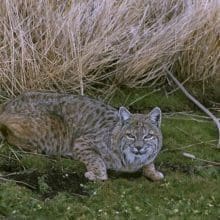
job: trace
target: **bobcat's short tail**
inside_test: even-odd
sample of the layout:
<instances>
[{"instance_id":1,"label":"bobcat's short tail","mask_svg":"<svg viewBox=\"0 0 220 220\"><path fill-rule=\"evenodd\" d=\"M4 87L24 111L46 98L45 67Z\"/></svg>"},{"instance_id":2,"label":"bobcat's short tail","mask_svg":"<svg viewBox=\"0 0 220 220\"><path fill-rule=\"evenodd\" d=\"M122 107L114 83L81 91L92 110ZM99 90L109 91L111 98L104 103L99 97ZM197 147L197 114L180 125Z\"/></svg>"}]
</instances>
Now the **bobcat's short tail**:
<instances>
[{"instance_id":1,"label":"bobcat's short tail","mask_svg":"<svg viewBox=\"0 0 220 220\"><path fill-rule=\"evenodd\" d=\"M7 113L8 112L4 110L4 105L0 105L0 141L2 141L6 139L9 143L9 140L12 144L18 142L19 142L19 137L23 134L27 136L26 133L30 132L28 131L30 130L26 129L25 130L24 121L19 115Z\"/></svg>"},{"instance_id":2,"label":"bobcat's short tail","mask_svg":"<svg viewBox=\"0 0 220 220\"><path fill-rule=\"evenodd\" d=\"M7 134L6 135L7 131L6 127L2 124L0 124L0 142L4 140L5 140L5 138Z\"/></svg>"},{"instance_id":3,"label":"bobcat's short tail","mask_svg":"<svg viewBox=\"0 0 220 220\"><path fill-rule=\"evenodd\" d=\"M2 105L4 104L0 105L0 141L5 140L7 136L8 132L8 128L7 123L8 125L7 120L7 114L4 113L4 105Z\"/></svg>"},{"instance_id":4,"label":"bobcat's short tail","mask_svg":"<svg viewBox=\"0 0 220 220\"><path fill-rule=\"evenodd\" d=\"M4 140L5 138L5 134L4 133L6 132L4 132L6 128L3 122L2 115L3 109L3 105L0 105L0 141Z\"/></svg>"}]
</instances>

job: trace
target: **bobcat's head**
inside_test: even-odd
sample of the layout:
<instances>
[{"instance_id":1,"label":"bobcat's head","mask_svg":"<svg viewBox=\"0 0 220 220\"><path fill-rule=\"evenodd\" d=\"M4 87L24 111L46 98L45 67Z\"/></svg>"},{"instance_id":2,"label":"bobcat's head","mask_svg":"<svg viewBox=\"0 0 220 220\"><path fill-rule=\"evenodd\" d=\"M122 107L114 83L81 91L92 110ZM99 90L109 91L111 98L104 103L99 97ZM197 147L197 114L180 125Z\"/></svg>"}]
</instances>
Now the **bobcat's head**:
<instances>
[{"instance_id":1,"label":"bobcat's head","mask_svg":"<svg viewBox=\"0 0 220 220\"><path fill-rule=\"evenodd\" d=\"M161 110L157 107L152 110L148 115L140 114L132 114L124 107L119 108L119 114L121 123L121 127L117 134L118 140L118 144L117 144L120 148L120 150L123 162L126 165L132 170L138 169L142 166L150 163L154 160L161 148L162 144L162 136L160 128L161 120Z\"/></svg>"}]
</instances>

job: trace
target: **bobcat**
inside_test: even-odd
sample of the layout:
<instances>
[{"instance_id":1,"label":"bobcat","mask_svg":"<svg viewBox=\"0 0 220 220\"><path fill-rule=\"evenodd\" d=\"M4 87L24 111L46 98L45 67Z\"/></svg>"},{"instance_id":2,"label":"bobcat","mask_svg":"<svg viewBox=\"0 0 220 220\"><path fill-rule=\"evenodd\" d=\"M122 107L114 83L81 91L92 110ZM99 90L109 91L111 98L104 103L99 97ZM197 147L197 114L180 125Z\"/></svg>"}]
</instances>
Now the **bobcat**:
<instances>
[{"instance_id":1,"label":"bobcat","mask_svg":"<svg viewBox=\"0 0 220 220\"><path fill-rule=\"evenodd\" d=\"M85 177L91 180L107 180L107 169L125 172L135 172L143 167L143 175L154 181L163 179L163 174L155 169L153 162L160 150L162 145L162 136L160 128L161 120L161 112L158 107L154 108L148 115L138 114L131 114L125 107L121 107L117 110L110 106L99 101L83 96L78 96L67 94L32 92L27 92L8 102L2 105L0 109L0 132L10 144L23 148L25 150L31 150L51 155L67 156L82 161L86 166Z\"/></svg>"}]
</instances>

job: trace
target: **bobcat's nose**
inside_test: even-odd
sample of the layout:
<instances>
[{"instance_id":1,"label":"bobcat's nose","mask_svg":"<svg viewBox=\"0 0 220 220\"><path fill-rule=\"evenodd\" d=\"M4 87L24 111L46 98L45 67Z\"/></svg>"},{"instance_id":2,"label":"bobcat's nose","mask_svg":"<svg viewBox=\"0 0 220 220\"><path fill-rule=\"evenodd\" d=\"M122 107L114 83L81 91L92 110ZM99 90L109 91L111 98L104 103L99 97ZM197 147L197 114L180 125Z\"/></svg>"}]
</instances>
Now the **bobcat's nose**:
<instances>
[{"instance_id":1,"label":"bobcat's nose","mask_svg":"<svg viewBox=\"0 0 220 220\"><path fill-rule=\"evenodd\" d=\"M135 143L135 147L139 152L142 148L144 143L142 142L144 141L136 141Z\"/></svg>"},{"instance_id":2,"label":"bobcat's nose","mask_svg":"<svg viewBox=\"0 0 220 220\"><path fill-rule=\"evenodd\" d=\"M142 148L142 146L136 146L134 147L138 150L136 151L140 151Z\"/></svg>"}]
</instances>

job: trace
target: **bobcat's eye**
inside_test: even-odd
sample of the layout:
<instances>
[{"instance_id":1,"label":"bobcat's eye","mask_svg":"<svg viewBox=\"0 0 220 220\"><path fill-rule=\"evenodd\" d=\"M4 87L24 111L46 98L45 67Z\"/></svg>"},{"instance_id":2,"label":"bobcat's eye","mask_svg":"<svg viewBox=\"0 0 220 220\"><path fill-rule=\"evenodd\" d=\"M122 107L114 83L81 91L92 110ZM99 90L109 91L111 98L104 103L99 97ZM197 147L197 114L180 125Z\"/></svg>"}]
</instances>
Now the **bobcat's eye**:
<instances>
[{"instance_id":1,"label":"bobcat's eye","mask_svg":"<svg viewBox=\"0 0 220 220\"><path fill-rule=\"evenodd\" d=\"M150 134L146 135L142 138L145 140L150 140L154 138L154 135Z\"/></svg>"},{"instance_id":2,"label":"bobcat's eye","mask_svg":"<svg viewBox=\"0 0 220 220\"><path fill-rule=\"evenodd\" d=\"M127 133L126 135L128 139L133 140L135 139L135 136L130 133Z\"/></svg>"}]
</instances>

